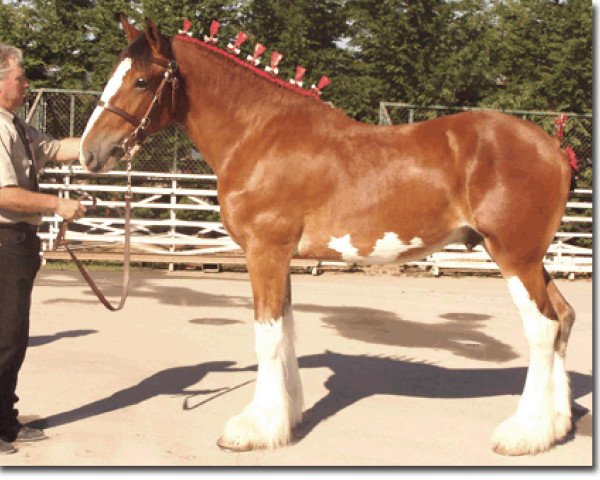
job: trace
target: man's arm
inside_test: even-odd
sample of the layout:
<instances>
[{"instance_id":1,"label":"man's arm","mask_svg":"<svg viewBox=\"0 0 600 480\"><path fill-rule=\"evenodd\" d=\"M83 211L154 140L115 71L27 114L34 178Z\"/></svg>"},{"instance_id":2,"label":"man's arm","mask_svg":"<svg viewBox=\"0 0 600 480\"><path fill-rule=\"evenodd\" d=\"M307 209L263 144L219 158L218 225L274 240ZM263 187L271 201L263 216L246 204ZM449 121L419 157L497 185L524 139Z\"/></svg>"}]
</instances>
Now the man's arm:
<instances>
[{"instance_id":1,"label":"man's arm","mask_svg":"<svg viewBox=\"0 0 600 480\"><path fill-rule=\"evenodd\" d=\"M54 158L55 161L67 163L75 161L79 158L80 146L81 137L68 137L60 140L60 147L56 154Z\"/></svg>"},{"instance_id":2,"label":"man's arm","mask_svg":"<svg viewBox=\"0 0 600 480\"><path fill-rule=\"evenodd\" d=\"M52 212L58 214L64 219L68 221L76 220L83 217L87 208L76 200L61 198L51 195L33 192L14 186L9 186L0 188L0 208L12 211L27 212Z\"/></svg>"}]
</instances>

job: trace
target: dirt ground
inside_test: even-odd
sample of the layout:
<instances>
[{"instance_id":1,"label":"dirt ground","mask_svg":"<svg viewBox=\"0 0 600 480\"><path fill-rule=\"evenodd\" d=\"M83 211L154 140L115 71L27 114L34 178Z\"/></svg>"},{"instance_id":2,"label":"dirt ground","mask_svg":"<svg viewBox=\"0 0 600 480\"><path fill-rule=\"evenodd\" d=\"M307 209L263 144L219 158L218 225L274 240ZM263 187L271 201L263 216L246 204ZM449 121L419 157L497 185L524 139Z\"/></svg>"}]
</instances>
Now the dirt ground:
<instances>
[{"instance_id":1,"label":"dirt ground","mask_svg":"<svg viewBox=\"0 0 600 480\"><path fill-rule=\"evenodd\" d=\"M154 271L134 271L130 297L123 311L111 314L100 305L76 272L43 268L39 275L33 297L31 339L18 389L21 418L45 429L49 440L19 446L19 453L0 457L1 466L493 466L508 467L543 466L592 466L593 457L592 426L593 401L592 286L591 280L558 281L558 285L577 312L567 358L577 416L576 428L565 443L537 456L505 457L493 453L488 442L495 427L514 412L526 375L529 354L519 318L503 279L482 277L417 277L328 272L321 276L294 275L292 279L298 354L305 397L305 419L294 444L277 450L242 453L224 453L215 444L227 419L241 410L252 398L256 369L250 283L245 273L216 274ZM93 272L108 295L119 295L120 272ZM1 474L15 474L19 470L3 468Z\"/></svg>"}]
</instances>

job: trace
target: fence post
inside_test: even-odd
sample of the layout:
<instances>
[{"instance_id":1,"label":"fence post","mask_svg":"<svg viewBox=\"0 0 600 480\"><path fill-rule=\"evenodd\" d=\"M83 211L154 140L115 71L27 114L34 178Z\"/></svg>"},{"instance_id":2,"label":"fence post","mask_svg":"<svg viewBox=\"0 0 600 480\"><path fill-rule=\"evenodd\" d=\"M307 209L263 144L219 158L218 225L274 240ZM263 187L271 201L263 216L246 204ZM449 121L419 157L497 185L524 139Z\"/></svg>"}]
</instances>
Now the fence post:
<instances>
[{"instance_id":1,"label":"fence post","mask_svg":"<svg viewBox=\"0 0 600 480\"><path fill-rule=\"evenodd\" d=\"M75 113L75 97L72 93L70 96L70 108L69 129L69 136L72 137L74 136L74 127L75 119L74 121Z\"/></svg>"},{"instance_id":2,"label":"fence post","mask_svg":"<svg viewBox=\"0 0 600 480\"><path fill-rule=\"evenodd\" d=\"M176 212L174 207L177 203L177 198L176 194L177 188L177 179L173 178L171 183L172 193L171 191L170 202L172 208L170 208L170 219L171 223L170 230L170 236L174 241L176 234L176 228L175 223L177 219ZM169 248L171 253L175 253L175 243L173 242ZM168 268L169 271L174 271L174 263L170 261Z\"/></svg>"}]
</instances>

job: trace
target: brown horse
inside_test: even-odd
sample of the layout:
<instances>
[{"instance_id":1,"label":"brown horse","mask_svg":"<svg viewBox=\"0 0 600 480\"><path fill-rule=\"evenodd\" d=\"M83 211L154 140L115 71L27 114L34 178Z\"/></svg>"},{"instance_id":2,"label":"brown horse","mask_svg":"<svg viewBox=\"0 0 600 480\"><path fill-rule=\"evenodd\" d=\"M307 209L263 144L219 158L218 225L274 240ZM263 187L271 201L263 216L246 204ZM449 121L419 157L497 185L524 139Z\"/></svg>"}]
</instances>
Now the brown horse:
<instances>
[{"instance_id":1,"label":"brown horse","mask_svg":"<svg viewBox=\"0 0 600 480\"><path fill-rule=\"evenodd\" d=\"M244 410L229 420L217 444L232 451L281 446L292 441L292 429L302 421L303 397L294 343L289 264L293 256L315 259L371 263L402 262L423 257L451 242L483 243L500 268L519 311L530 348L530 364L522 398L515 414L497 428L491 441L496 452L514 455L540 452L563 440L572 427L569 383L564 364L565 352L575 313L542 266L543 257L561 221L569 191L571 175L569 163L558 142L532 123L493 112L462 113L412 125L376 126L359 123L310 94L278 80L270 81L243 61L212 46L183 35L168 40L149 19L143 34L123 17L121 21L129 40L82 137L81 162L89 171L106 171L138 140L175 122L182 125L217 176L222 219L232 238L244 249L253 291L258 372L254 398Z\"/></svg>"}]
</instances>

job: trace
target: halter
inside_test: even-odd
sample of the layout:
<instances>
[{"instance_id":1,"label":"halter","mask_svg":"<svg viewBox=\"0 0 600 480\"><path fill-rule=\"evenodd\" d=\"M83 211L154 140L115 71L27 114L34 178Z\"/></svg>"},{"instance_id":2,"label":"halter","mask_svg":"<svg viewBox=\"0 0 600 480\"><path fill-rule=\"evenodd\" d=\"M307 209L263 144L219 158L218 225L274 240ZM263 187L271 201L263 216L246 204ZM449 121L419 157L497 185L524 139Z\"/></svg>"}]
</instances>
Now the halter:
<instances>
[{"instance_id":1,"label":"halter","mask_svg":"<svg viewBox=\"0 0 600 480\"><path fill-rule=\"evenodd\" d=\"M65 245L66 249L80 272L101 303L110 311L117 311L122 309L128 295L130 272L131 242L131 233L130 229L132 197L131 174L131 161L136 149L142 145L146 138L146 130L150 124L150 116L155 107L160 101L164 89L167 83L171 84L172 99L171 104L173 111L175 103L175 91L178 87L178 79L176 75L178 68L177 63L173 60L166 60L152 57L151 62L165 68L164 76L153 98L144 115L140 120L121 109L100 100L97 105L120 116L136 128L131 135L124 140L120 146L125 153L124 157L127 163L127 189L125 195L125 221L124 230L125 234L123 280L121 296L118 306L113 306L106 298L69 246ZM63 239L67 229L67 222L63 220L58 234L55 241L54 250L56 250Z\"/></svg>"},{"instance_id":2,"label":"halter","mask_svg":"<svg viewBox=\"0 0 600 480\"><path fill-rule=\"evenodd\" d=\"M174 111L175 103L175 90L178 88L179 80L176 74L178 70L178 66L175 60L168 60L152 57L150 62L163 67L165 70L162 81L157 89L151 102L141 119L139 119L120 108L110 104L101 100L97 102L97 105L119 116L135 127L131 135L124 140L120 146L125 153L125 157L129 165L133 155L132 152L134 147L142 145L147 136L146 131L151 122L150 116L155 107L160 101L164 89L167 84L171 84L171 90L172 98L171 107Z\"/></svg>"}]
</instances>

